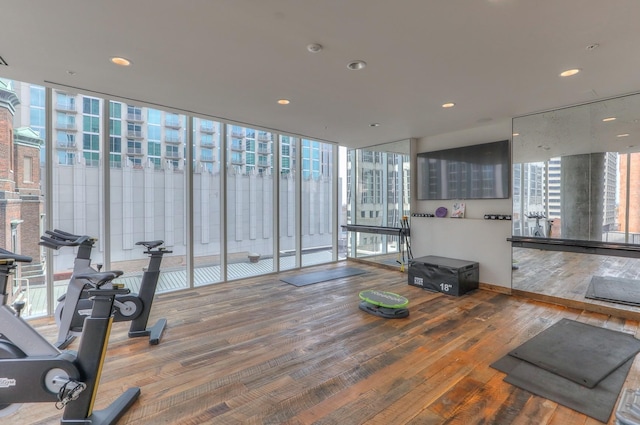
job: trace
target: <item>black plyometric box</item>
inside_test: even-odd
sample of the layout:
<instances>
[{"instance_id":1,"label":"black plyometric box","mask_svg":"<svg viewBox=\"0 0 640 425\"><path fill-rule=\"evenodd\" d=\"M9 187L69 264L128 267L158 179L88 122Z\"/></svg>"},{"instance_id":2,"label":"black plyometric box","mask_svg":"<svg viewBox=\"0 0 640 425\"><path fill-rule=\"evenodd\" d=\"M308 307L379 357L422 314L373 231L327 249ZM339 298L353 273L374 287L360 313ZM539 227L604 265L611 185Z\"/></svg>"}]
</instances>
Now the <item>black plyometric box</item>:
<instances>
[{"instance_id":1,"label":"black plyometric box","mask_svg":"<svg viewBox=\"0 0 640 425\"><path fill-rule=\"evenodd\" d=\"M451 295L459 296L478 288L479 276L479 264L475 262L436 256L425 256L410 260L408 271L408 281L409 285L420 287L424 289L440 292Z\"/></svg>"}]
</instances>

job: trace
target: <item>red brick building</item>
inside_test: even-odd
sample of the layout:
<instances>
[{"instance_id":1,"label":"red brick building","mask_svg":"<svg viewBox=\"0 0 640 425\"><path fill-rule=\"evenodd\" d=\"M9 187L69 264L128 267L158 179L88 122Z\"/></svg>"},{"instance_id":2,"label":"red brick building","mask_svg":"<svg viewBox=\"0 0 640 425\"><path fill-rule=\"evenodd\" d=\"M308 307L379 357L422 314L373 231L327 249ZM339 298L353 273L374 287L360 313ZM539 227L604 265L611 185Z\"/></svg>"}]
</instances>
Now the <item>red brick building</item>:
<instances>
[{"instance_id":1,"label":"red brick building","mask_svg":"<svg viewBox=\"0 0 640 425\"><path fill-rule=\"evenodd\" d=\"M637 213L640 202L640 185L637 183L639 175L637 170L640 170L640 155L636 154L620 154L619 158L620 170L620 188L629 188L628 201L629 208L628 227L628 233L640 233L640 217ZM620 195L618 214L618 223L625 223L625 218L627 207L627 193L623 190ZM628 174L631 181L628 181ZM634 240L630 243L637 243Z\"/></svg>"},{"instance_id":2,"label":"red brick building","mask_svg":"<svg viewBox=\"0 0 640 425\"><path fill-rule=\"evenodd\" d=\"M0 247L15 252L33 257L33 264L21 266L21 277L30 279L31 283L43 282L40 248L38 244L41 231L41 219L43 212L43 200L41 195L39 158L43 140L30 128L13 128L14 117L16 108L20 101L8 82L0 79ZM18 286L13 294L17 294Z\"/></svg>"}]
</instances>

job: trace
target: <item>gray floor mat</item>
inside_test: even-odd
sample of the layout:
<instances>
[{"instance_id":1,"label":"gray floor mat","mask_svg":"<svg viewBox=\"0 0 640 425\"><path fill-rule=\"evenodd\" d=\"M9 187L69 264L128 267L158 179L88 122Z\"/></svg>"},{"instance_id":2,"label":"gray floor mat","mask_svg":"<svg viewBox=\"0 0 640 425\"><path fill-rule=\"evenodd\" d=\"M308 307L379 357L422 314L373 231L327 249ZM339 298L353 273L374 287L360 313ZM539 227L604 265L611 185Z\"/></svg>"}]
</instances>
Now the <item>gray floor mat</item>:
<instances>
[{"instance_id":1,"label":"gray floor mat","mask_svg":"<svg viewBox=\"0 0 640 425\"><path fill-rule=\"evenodd\" d=\"M631 305L640 306L640 280L613 277L593 276L591 280L585 296L586 298Z\"/></svg>"},{"instance_id":2,"label":"gray floor mat","mask_svg":"<svg viewBox=\"0 0 640 425\"><path fill-rule=\"evenodd\" d=\"M281 278L282 281L297 286L303 286L341 278L353 276L366 273L365 270L352 267L341 267L334 269L302 274Z\"/></svg>"},{"instance_id":3,"label":"gray floor mat","mask_svg":"<svg viewBox=\"0 0 640 425\"><path fill-rule=\"evenodd\" d=\"M518 362L515 366L509 358L503 365L510 369L504 381L544 398L548 399L605 423L608 422L616 402L633 362L633 358L628 360L592 388L588 388L524 361L506 355Z\"/></svg>"},{"instance_id":4,"label":"gray floor mat","mask_svg":"<svg viewBox=\"0 0 640 425\"><path fill-rule=\"evenodd\" d=\"M563 319L558 322L513 350L508 354L533 364L543 369L587 387L592 388L608 375L640 351L640 341L631 335L582 323L567 319Z\"/></svg>"}]
</instances>

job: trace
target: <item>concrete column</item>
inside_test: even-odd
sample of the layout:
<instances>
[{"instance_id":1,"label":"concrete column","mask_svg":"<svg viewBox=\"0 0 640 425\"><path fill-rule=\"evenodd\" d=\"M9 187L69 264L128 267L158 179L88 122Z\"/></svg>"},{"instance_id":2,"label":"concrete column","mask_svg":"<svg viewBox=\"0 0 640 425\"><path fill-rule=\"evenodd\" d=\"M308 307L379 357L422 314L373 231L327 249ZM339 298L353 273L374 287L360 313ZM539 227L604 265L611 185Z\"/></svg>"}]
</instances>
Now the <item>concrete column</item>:
<instances>
[{"instance_id":1,"label":"concrete column","mask_svg":"<svg viewBox=\"0 0 640 425\"><path fill-rule=\"evenodd\" d=\"M567 239L573 239L601 241L603 228L604 178L605 153L593 153L576 155L563 156L561 166L561 237Z\"/></svg>"}]
</instances>

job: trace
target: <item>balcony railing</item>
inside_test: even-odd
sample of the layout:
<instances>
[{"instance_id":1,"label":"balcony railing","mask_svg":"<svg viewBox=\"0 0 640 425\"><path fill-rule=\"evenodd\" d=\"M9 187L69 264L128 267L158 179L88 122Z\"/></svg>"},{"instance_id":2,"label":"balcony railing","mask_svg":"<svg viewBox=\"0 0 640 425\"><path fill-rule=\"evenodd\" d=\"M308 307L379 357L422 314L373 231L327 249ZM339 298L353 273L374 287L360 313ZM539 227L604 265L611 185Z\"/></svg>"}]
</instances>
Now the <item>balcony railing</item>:
<instances>
[{"instance_id":1,"label":"balcony railing","mask_svg":"<svg viewBox=\"0 0 640 425\"><path fill-rule=\"evenodd\" d=\"M244 134L236 132L232 132L231 135L232 138L241 139L245 138L244 137Z\"/></svg>"},{"instance_id":2,"label":"balcony railing","mask_svg":"<svg viewBox=\"0 0 640 425\"><path fill-rule=\"evenodd\" d=\"M208 133L211 134L215 133L215 128L211 125L201 125L200 127L200 131L204 133Z\"/></svg>"},{"instance_id":3,"label":"balcony railing","mask_svg":"<svg viewBox=\"0 0 640 425\"><path fill-rule=\"evenodd\" d=\"M165 126L168 127L172 128L179 129L182 127L182 123L178 120L165 120Z\"/></svg>"},{"instance_id":4,"label":"balcony railing","mask_svg":"<svg viewBox=\"0 0 640 425\"><path fill-rule=\"evenodd\" d=\"M242 143L232 143L231 146L231 150L238 151L243 151L243 148Z\"/></svg>"},{"instance_id":5,"label":"balcony railing","mask_svg":"<svg viewBox=\"0 0 640 425\"><path fill-rule=\"evenodd\" d=\"M202 146L214 146L214 143L212 139L201 139L200 144Z\"/></svg>"},{"instance_id":6,"label":"balcony railing","mask_svg":"<svg viewBox=\"0 0 640 425\"><path fill-rule=\"evenodd\" d=\"M272 141L272 139L270 135L264 134L258 134L257 140L258 139L260 141Z\"/></svg>"},{"instance_id":7,"label":"balcony railing","mask_svg":"<svg viewBox=\"0 0 640 425\"><path fill-rule=\"evenodd\" d=\"M73 131L77 131L77 128L75 122L56 122L55 127L57 128L55 129L60 129L69 131L69 130Z\"/></svg>"},{"instance_id":8,"label":"balcony railing","mask_svg":"<svg viewBox=\"0 0 640 425\"><path fill-rule=\"evenodd\" d=\"M127 147L127 154L132 155L143 155L142 148L140 147Z\"/></svg>"},{"instance_id":9,"label":"balcony railing","mask_svg":"<svg viewBox=\"0 0 640 425\"><path fill-rule=\"evenodd\" d=\"M271 150L269 148L265 147L258 147L258 153L261 154L271 154Z\"/></svg>"},{"instance_id":10,"label":"balcony railing","mask_svg":"<svg viewBox=\"0 0 640 425\"><path fill-rule=\"evenodd\" d=\"M177 136L165 136L164 140L165 140L166 143L175 144L179 144L181 143L181 139Z\"/></svg>"},{"instance_id":11,"label":"balcony railing","mask_svg":"<svg viewBox=\"0 0 640 425\"><path fill-rule=\"evenodd\" d=\"M178 152L166 152L165 155L166 158L176 159L180 158L180 156Z\"/></svg>"},{"instance_id":12,"label":"balcony railing","mask_svg":"<svg viewBox=\"0 0 640 425\"><path fill-rule=\"evenodd\" d=\"M75 141L57 141L57 146L58 148L71 149L75 149L77 145Z\"/></svg>"},{"instance_id":13,"label":"balcony railing","mask_svg":"<svg viewBox=\"0 0 640 425\"><path fill-rule=\"evenodd\" d=\"M127 133L127 137L134 138L143 138L142 131L138 130L128 130Z\"/></svg>"},{"instance_id":14,"label":"balcony railing","mask_svg":"<svg viewBox=\"0 0 640 425\"><path fill-rule=\"evenodd\" d=\"M143 122L144 120L142 116L142 114L127 114L127 121L139 122Z\"/></svg>"},{"instance_id":15,"label":"balcony railing","mask_svg":"<svg viewBox=\"0 0 640 425\"><path fill-rule=\"evenodd\" d=\"M210 154L201 154L200 156L200 160L204 162L215 162L214 156Z\"/></svg>"},{"instance_id":16,"label":"balcony railing","mask_svg":"<svg viewBox=\"0 0 640 425\"><path fill-rule=\"evenodd\" d=\"M75 103L71 102L57 102L56 105L56 109L62 111L68 112L77 113L77 107Z\"/></svg>"}]
</instances>

